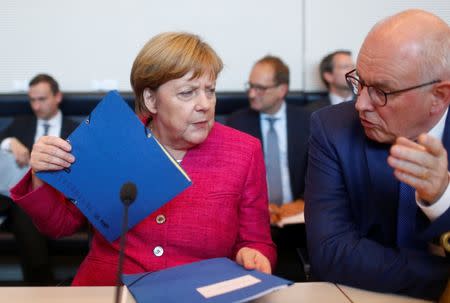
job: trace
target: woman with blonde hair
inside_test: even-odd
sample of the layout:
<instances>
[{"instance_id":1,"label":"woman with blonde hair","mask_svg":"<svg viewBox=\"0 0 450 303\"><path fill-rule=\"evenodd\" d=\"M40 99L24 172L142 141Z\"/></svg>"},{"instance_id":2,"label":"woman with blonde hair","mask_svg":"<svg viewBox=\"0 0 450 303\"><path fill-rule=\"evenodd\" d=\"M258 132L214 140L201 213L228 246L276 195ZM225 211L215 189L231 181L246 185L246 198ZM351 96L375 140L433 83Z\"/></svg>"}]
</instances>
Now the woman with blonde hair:
<instances>
[{"instance_id":1,"label":"woman with blonde hair","mask_svg":"<svg viewBox=\"0 0 450 303\"><path fill-rule=\"evenodd\" d=\"M131 72L131 82L135 95L136 112L147 127L180 164L192 180L192 186L173 199L128 231L123 272L127 274L160 270L170 267L215 257L227 257L248 268L270 273L276 261L275 248L270 235L267 192L262 151L258 140L214 121L216 98L215 92L216 80L223 66L222 62L212 48L195 35L184 33L163 33L150 40L142 49L135 60ZM12 191L12 197L33 219L38 228L49 236L60 237L72 234L87 221L82 213L59 192L38 178L34 173L44 170L60 170L68 167L76 160L70 152L70 144L62 139L47 136L40 139L34 147L31 156L31 170ZM94 230L90 251L80 267L72 285L114 285L118 260L119 240L110 243L98 232Z\"/></svg>"}]
</instances>

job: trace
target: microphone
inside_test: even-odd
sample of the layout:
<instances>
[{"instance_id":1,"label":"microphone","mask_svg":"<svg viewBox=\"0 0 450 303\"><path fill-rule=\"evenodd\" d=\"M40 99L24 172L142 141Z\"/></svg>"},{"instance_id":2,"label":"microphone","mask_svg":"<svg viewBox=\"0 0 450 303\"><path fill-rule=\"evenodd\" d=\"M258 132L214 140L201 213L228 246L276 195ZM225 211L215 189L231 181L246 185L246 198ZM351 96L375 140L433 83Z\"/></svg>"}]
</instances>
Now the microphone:
<instances>
[{"instance_id":1,"label":"microphone","mask_svg":"<svg viewBox=\"0 0 450 303\"><path fill-rule=\"evenodd\" d=\"M118 267L116 284L115 297L115 302L119 303L119 299L121 296L121 278L123 267L123 263L124 253L126 241L126 235L128 227L128 207L135 201L137 194L137 189L135 184L131 182L126 182L128 183L123 184L120 191L120 199L124 207L124 210L122 222L122 229L120 242Z\"/></svg>"}]
</instances>

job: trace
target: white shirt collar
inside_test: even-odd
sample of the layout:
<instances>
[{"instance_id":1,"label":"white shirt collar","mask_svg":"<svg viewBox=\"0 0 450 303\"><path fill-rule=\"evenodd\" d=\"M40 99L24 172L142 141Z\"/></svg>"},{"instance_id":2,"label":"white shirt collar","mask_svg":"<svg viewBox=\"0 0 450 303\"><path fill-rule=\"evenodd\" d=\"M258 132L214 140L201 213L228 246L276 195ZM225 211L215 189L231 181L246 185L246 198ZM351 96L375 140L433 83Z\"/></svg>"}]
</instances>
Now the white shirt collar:
<instances>
[{"instance_id":1,"label":"white shirt collar","mask_svg":"<svg viewBox=\"0 0 450 303\"><path fill-rule=\"evenodd\" d=\"M40 119L38 119L38 125L48 124L52 127L61 125L62 121L62 114L61 110L58 110L58 111L55 116L54 116L48 120Z\"/></svg>"},{"instance_id":2,"label":"white shirt collar","mask_svg":"<svg viewBox=\"0 0 450 303\"><path fill-rule=\"evenodd\" d=\"M438 138L442 140L444 132L445 127L445 123L448 113L448 107L446 111L439 121L428 133L430 135L436 138Z\"/></svg>"},{"instance_id":3,"label":"white shirt collar","mask_svg":"<svg viewBox=\"0 0 450 303\"><path fill-rule=\"evenodd\" d=\"M348 101L352 99L352 97L344 98L336 94L330 92L329 94L329 98L332 105L335 105L341 103L345 101Z\"/></svg>"},{"instance_id":4,"label":"white shirt collar","mask_svg":"<svg viewBox=\"0 0 450 303\"><path fill-rule=\"evenodd\" d=\"M280 119L280 120L284 120L286 116L286 105L284 99L278 111L274 114L270 115L262 112L260 116L262 120L264 120L269 117Z\"/></svg>"}]
</instances>

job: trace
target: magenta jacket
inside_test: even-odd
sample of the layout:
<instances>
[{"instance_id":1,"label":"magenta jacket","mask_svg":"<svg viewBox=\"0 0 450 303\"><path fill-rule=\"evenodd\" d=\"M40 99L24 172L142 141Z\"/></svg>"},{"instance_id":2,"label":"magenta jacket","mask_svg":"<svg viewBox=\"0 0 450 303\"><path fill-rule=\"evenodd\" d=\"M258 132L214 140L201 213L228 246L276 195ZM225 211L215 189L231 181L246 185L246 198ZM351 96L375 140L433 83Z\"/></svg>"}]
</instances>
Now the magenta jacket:
<instances>
[{"instance_id":1,"label":"magenta jacket","mask_svg":"<svg viewBox=\"0 0 450 303\"><path fill-rule=\"evenodd\" d=\"M123 273L129 274L159 270L178 265L215 257L227 257L234 260L239 248L246 247L257 249L269 259L273 268L276 261L276 250L271 238L270 231L265 170L260 142L255 138L220 124L216 122L207 139L201 144L189 150L186 154L181 164L192 180L193 185L128 231ZM11 191L12 197L32 218L39 230L48 236L56 238L71 235L86 223L86 219L80 211L59 192L47 184L33 191L31 189L31 173L29 172ZM82 263L72 285L115 285L118 258L119 240L110 243L98 232L94 230L90 251ZM109 190L105 188L98 190Z\"/></svg>"}]
</instances>

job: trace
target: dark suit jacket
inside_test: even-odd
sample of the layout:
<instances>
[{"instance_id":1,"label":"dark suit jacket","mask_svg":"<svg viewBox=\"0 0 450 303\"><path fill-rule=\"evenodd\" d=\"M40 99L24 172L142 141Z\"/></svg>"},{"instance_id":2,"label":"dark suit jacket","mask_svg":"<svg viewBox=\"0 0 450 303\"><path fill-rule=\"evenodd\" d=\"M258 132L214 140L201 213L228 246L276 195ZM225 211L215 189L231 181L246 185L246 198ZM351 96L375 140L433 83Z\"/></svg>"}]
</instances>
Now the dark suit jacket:
<instances>
[{"instance_id":1,"label":"dark suit jacket","mask_svg":"<svg viewBox=\"0 0 450 303\"><path fill-rule=\"evenodd\" d=\"M328 94L327 96L317 100L309 103L306 106L305 104L305 109L311 112L313 112L323 107L325 107L331 105L331 102Z\"/></svg>"},{"instance_id":2,"label":"dark suit jacket","mask_svg":"<svg viewBox=\"0 0 450 303\"><path fill-rule=\"evenodd\" d=\"M399 182L394 178L392 168L388 167L387 160L390 146L377 143L368 139L365 135L354 106L355 102L344 103L322 109L312 114L311 123L311 134L305 197L305 213L307 237L312 273L316 278L329 281L377 291L400 293L418 297L436 299L443 290L448 279L450 271L450 263L448 259L434 256L426 252L416 252L396 247L398 192ZM421 241L429 241L450 229L450 209L431 224L419 209L418 218L425 222L423 228L416 232ZM450 120L447 119L443 140L446 150L450 149Z\"/></svg>"},{"instance_id":3,"label":"dark suit jacket","mask_svg":"<svg viewBox=\"0 0 450 303\"><path fill-rule=\"evenodd\" d=\"M310 113L294 105L286 104L287 130L288 160L292 194L294 199L303 198L305 182L307 156L309 131L309 121ZM227 125L251 135L262 140L262 135L260 125L260 113L249 108L245 108L234 113L227 118Z\"/></svg>"},{"instance_id":4,"label":"dark suit jacket","mask_svg":"<svg viewBox=\"0 0 450 303\"><path fill-rule=\"evenodd\" d=\"M2 201L4 207L9 210L8 214L11 230L14 234L21 263L23 276L25 282L31 285L47 285L55 283L48 251L47 240L42 234L40 234L29 217L18 206L13 204L11 200L8 198ZM16 118L0 135L0 141L7 137L15 137L20 141L31 151L34 141L36 130L36 116L25 116ZM61 132L61 137L65 139L77 127L78 123L63 117Z\"/></svg>"},{"instance_id":5,"label":"dark suit jacket","mask_svg":"<svg viewBox=\"0 0 450 303\"><path fill-rule=\"evenodd\" d=\"M0 142L4 139L8 137L15 137L31 151L32 147L34 143L34 139L36 131L37 118L34 116L24 116L14 119L13 121L0 135ZM78 126L78 123L70 119L63 117L61 132L61 138L65 139L69 136L72 131Z\"/></svg>"}]
</instances>

